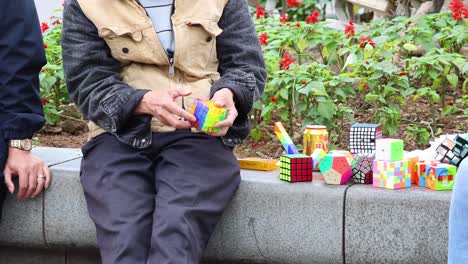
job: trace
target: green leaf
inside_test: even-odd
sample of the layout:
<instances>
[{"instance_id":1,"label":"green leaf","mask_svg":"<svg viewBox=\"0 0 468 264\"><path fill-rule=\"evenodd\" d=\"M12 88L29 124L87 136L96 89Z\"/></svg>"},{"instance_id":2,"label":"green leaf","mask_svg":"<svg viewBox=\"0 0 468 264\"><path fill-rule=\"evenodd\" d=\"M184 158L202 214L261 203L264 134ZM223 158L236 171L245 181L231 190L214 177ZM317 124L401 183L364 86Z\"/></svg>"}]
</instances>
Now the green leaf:
<instances>
[{"instance_id":1,"label":"green leaf","mask_svg":"<svg viewBox=\"0 0 468 264\"><path fill-rule=\"evenodd\" d=\"M372 45L365 45L364 52L364 58L366 59L371 58L374 52L374 49Z\"/></svg>"},{"instance_id":2,"label":"green leaf","mask_svg":"<svg viewBox=\"0 0 468 264\"><path fill-rule=\"evenodd\" d=\"M456 74L452 73L451 73L446 76L446 77L449 82L453 87L457 88L458 84L458 76Z\"/></svg>"},{"instance_id":3,"label":"green leaf","mask_svg":"<svg viewBox=\"0 0 468 264\"><path fill-rule=\"evenodd\" d=\"M278 114L283 121L285 122L289 120L289 115L287 110L286 109L282 109Z\"/></svg>"},{"instance_id":4,"label":"green leaf","mask_svg":"<svg viewBox=\"0 0 468 264\"><path fill-rule=\"evenodd\" d=\"M417 46L414 46L416 45L409 43L407 43L403 45L403 48L406 49L406 50L412 52L410 51L415 51L417 50Z\"/></svg>"},{"instance_id":5,"label":"green leaf","mask_svg":"<svg viewBox=\"0 0 468 264\"><path fill-rule=\"evenodd\" d=\"M284 100L288 100L289 96L288 90L286 88L282 88L280 91L280 94L281 98L286 99Z\"/></svg>"},{"instance_id":6,"label":"green leaf","mask_svg":"<svg viewBox=\"0 0 468 264\"><path fill-rule=\"evenodd\" d=\"M432 94L432 99L434 102L435 103L439 103L440 102L440 98L439 94L435 93Z\"/></svg>"},{"instance_id":7,"label":"green leaf","mask_svg":"<svg viewBox=\"0 0 468 264\"><path fill-rule=\"evenodd\" d=\"M297 42L297 46L300 52L302 53L307 46L307 41L304 39L302 39Z\"/></svg>"},{"instance_id":8,"label":"green leaf","mask_svg":"<svg viewBox=\"0 0 468 264\"><path fill-rule=\"evenodd\" d=\"M433 79L434 79L434 80L438 78L439 74L434 70L433 69L429 69L428 72L429 76Z\"/></svg>"},{"instance_id":9,"label":"green leaf","mask_svg":"<svg viewBox=\"0 0 468 264\"><path fill-rule=\"evenodd\" d=\"M319 102L318 109L319 114L323 117L327 119L332 119L335 112L336 111L334 103L330 101L322 101L324 102Z\"/></svg>"},{"instance_id":10,"label":"green leaf","mask_svg":"<svg viewBox=\"0 0 468 264\"><path fill-rule=\"evenodd\" d=\"M306 102L299 102L297 105L297 113L299 116L306 110L308 106Z\"/></svg>"}]
</instances>

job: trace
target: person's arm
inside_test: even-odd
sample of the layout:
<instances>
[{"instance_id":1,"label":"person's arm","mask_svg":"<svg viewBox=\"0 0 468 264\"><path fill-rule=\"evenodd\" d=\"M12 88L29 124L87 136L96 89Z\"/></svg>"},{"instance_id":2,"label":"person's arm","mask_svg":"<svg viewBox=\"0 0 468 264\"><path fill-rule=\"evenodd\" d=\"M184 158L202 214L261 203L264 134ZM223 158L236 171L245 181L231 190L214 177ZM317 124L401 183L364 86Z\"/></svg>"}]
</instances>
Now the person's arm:
<instances>
[{"instance_id":1,"label":"person's arm","mask_svg":"<svg viewBox=\"0 0 468 264\"><path fill-rule=\"evenodd\" d=\"M34 3L28 0L19 0L17 1L1 1L0 6L0 16L2 19L0 25L0 128L6 141L13 139L21 139L32 138L33 134L44 125L43 111L39 89L39 82L38 75L41 69L46 63L45 53L38 19Z\"/></svg>"},{"instance_id":2,"label":"person's arm","mask_svg":"<svg viewBox=\"0 0 468 264\"><path fill-rule=\"evenodd\" d=\"M222 78L212 86L211 95L224 88L231 90L234 95L235 105L239 114L239 118L246 118L252 107L254 99L262 94L265 86L266 72L262 51L250 13L249 13L247 1L243 0L229 0L224 9L223 14L219 22L219 27L224 30L217 38L217 52L219 63L219 70Z\"/></svg>"},{"instance_id":3,"label":"person's arm","mask_svg":"<svg viewBox=\"0 0 468 264\"><path fill-rule=\"evenodd\" d=\"M41 160L35 157L28 151L15 147L5 148L10 140L18 140L29 139L44 125L43 111L39 89L39 81L38 76L41 68L45 65L46 61L41 32L34 2L27 0L19 0L15 1L2 1L0 5L0 15L2 19L0 24L0 133L3 147L0 151L5 152L0 154L5 158L0 159L7 164L0 164L0 178L4 172L4 179L9 191L13 192L15 188L11 179L14 175L19 177L19 186L18 199L33 198L39 194L44 187L48 188L50 181L50 173L46 164ZM6 166L3 172L3 165Z\"/></svg>"}]
</instances>

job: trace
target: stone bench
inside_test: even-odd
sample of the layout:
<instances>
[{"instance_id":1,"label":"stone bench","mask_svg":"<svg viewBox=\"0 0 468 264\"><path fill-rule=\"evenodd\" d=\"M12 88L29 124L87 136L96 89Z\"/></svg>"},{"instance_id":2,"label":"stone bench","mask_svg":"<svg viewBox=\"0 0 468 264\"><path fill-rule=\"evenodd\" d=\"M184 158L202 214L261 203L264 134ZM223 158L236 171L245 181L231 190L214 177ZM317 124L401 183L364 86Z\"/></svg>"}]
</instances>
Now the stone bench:
<instances>
[{"instance_id":1,"label":"stone bench","mask_svg":"<svg viewBox=\"0 0 468 264\"><path fill-rule=\"evenodd\" d=\"M446 263L448 234L448 216L451 192L437 192L418 187L402 190L384 190L362 185L334 186L326 185L320 175L314 176L314 182L289 184L278 179L278 172L260 172L244 170L239 190L216 229L205 253L207 261L211 263L420 263ZM0 227L0 263L43 263L52 264L99 263L94 226L87 214L84 198L79 178L81 151L76 149L35 148L34 152L49 164L55 177L48 191L33 201L19 202L11 195L7 198Z\"/></svg>"}]
</instances>

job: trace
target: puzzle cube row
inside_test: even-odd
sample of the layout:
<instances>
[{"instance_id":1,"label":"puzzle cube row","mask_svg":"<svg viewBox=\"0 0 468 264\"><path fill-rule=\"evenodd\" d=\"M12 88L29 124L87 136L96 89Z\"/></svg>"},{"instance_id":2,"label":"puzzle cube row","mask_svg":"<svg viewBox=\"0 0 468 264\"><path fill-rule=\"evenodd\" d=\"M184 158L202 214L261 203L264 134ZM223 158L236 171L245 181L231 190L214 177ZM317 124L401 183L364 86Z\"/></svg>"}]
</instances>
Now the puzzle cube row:
<instances>
[{"instance_id":1,"label":"puzzle cube row","mask_svg":"<svg viewBox=\"0 0 468 264\"><path fill-rule=\"evenodd\" d=\"M215 125L219 122L225 120L227 116L227 110L222 107L217 106L213 101L207 100L195 99L195 100L191 107L190 112L192 114L195 116L197 121L191 124L198 130L204 132L219 132L221 128L216 128Z\"/></svg>"},{"instance_id":2,"label":"puzzle cube row","mask_svg":"<svg viewBox=\"0 0 468 264\"><path fill-rule=\"evenodd\" d=\"M428 188L434 190L452 190L456 175L457 170L456 166L435 161L417 161L415 169L418 176L416 183L419 186Z\"/></svg>"}]
</instances>

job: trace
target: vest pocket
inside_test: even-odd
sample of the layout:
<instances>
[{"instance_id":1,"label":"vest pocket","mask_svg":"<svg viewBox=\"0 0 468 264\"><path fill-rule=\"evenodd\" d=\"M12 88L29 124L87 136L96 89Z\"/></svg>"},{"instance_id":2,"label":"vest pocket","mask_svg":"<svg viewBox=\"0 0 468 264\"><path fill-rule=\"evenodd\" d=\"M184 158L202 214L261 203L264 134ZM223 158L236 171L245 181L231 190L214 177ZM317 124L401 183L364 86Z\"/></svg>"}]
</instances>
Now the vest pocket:
<instances>
[{"instance_id":1,"label":"vest pocket","mask_svg":"<svg viewBox=\"0 0 468 264\"><path fill-rule=\"evenodd\" d=\"M124 28L102 27L98 29L99 36L103 38L109 47L114 58L123 63L136 62L153 64L151 63L161 63L161 61L155 61L156 56L152 56L153 52L151 38L147 35L151 34L150 30L155 31L151 26L144 28Z\"/></svg>"},{"instance_id":2,"label":"vest pocket","mask_svg":"<svg viewBox=\"0 0 468 264\"><path fill-rule=\"evenodd\" d=\"M181 69L186 73L195 77L204 77L206 74L207 65L210 63L217 63L216 48L216 37L223 32L222 31L216 22L208 20L189 20L176 26L177 28L175 32L180 36L176 38L176 62ZM177 44L177 40L184 40L180 41Z\"/></svg>"}]
</instances>

